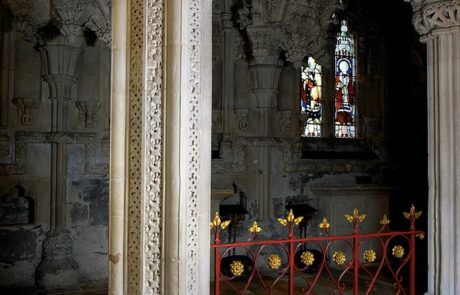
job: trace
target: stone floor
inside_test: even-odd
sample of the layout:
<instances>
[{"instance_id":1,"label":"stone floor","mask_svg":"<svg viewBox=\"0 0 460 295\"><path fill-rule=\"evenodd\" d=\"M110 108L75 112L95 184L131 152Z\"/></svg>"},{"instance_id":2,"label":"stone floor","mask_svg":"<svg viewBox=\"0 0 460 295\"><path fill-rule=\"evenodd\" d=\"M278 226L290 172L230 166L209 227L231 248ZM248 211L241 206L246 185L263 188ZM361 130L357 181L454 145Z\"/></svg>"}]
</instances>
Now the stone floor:
<instances>
[{"instance_id":1,"label":"stone floor","mask_svg":"<svg viewBox=\"0 0 460 295\"><path fill-rule=\"evenodd\" d=\"M102 283L90 284L84 284L77 290L46 290L34 288L24 288L4 289L0 289L0 294L3 295L103 295L108 294L107 288L106 286L106 282L100 282Z\"/></svg>"},{"instance_id":2,"label":"stone floor","mask_svg":"<svg viewBox=\"0 0 460 295\"><path fill-rule=\"evenodd\" d=\"M335 295L334 289L333 284L326 276L320 277L311 294L312 295L329 295L327 294ZM391 284L381 281L376 283L373 295L392 295L397 293ZM274 295L288 295L288 286L287 279L283 279L278 282L271 294ZM267 294L262 285L255 281L244 295L265 295ZM220 295L229 295L238 294L238 292L227 284L222 281ZM304 294L302 291L305 285L298 277L295 281L295 294ZM344 295L349 295L353 294L352 286L352 282L346 279L343 281L346 286ZM244 288L244 281L235 281L234 283L239 292ZM365 285L361 286L359 294L365 294L366 290ZM213 287L211 285L211 294L214 294ZM311 280L311 277L306 279Z\"/></svg>"}]
</instances>

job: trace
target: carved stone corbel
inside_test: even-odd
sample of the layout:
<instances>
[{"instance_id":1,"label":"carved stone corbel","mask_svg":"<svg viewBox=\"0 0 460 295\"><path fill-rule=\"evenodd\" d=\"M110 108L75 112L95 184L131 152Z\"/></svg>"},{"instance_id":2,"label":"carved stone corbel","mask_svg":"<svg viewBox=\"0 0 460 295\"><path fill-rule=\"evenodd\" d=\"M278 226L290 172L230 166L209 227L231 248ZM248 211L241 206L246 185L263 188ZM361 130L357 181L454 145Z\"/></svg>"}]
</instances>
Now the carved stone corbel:
<instances>
[{"instance_id":1,"label":"carved stone corbel","mask_svg":"<svg viewBox=\"0 0 460 295\"><path fill-rule=\"evenodd\" d=\"M19 122L17 123L21 126L30 126L33 124L34 120L32 114L32 110L38 110L40 107L40 102L38 99L30 98L18 97L20 98L15 98L13 99L13 103L18 109L18 116Z\"/></svg>"},{"instance_id":2,"label":"carved stone corbel","mask_svg":"<svg viewBox=\"0 0 460 295\"><path fill-rule=\"evenodd\" d=\"M100 107L100 103L96 102L88 101L76 101L76 106L79 111L79 124L85 128L94 128L95 124L96 116L97 112Z\"/></svg>"},{"instance_id":3,"label":"carved stone corbel","mask_svg":"<svg viewBox=\"0 0 460 295\"><path fill-rule=\"evenodd\" d=\"M278 125L281 132L285 135L289 135L291 131L292 119L292 112L290 111L281 111L277 112Z\"/></svg>"},{"instance_id":4,"label":"carved stone corbel","mask_svg":"<svg viewBox=\"0 0 460 295\"><path fill-rule=\"evenodd\" d=\"M241 109L239 110L235 110L236 123L236 127L237 125L239 131L244 133L245 132L248 130L249 126L248 116L249 110L245 109Z\"/></svg>"}]
</instances>

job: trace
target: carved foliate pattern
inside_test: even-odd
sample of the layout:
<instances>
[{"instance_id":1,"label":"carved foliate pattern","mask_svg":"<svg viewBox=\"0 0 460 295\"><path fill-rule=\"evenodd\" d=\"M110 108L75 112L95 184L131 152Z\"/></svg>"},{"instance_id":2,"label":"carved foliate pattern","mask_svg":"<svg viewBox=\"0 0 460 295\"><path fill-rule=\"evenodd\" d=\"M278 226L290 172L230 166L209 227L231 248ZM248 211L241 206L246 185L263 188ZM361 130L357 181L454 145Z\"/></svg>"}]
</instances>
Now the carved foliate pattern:
<instances>
[{"instance_id":1,"label":"carved foliate pattern","mask_svg":"<svg viewBox=\"0 0 460 295\"><path fill-rule=\"evenodd\" d=\"M111 5L111 0L36 0L32 1L28 0L5 0L13 14L13 27L17 33L17 37L31 42L35 41L38 30L44 26L51 22L58 27L64 36L69 37L81 36L83 26L93 30L96 34L104 43L109 44L111 40L111 19L110 15Z\"/></svg>"},{"instance_id":2,"label":"carved foliate pattern","mask_svg":"<svg viewBox=\"0 0 460 295\"><path fill-rule=\"evenodd\" d=\"M53 0L52 3L52 18L56 20L59 24L59 26L63 35L68 36L77 35L81 33L81 26L80 19L87 5L88 0L71 0L73 1L65 0Z\"/></svg>"},{"instance_id":3,"label":"carved foliate pattern","mask_svg":"<svg viewBox=\"0 0 460 295\"><path fill-rule=\"evenodd\" d=\"M444 1L426 5L414 11L413 24L416 30L420 35L424 35L428 34L433 30L452 27L460 25L460 1L455 0L453 1ZM418 1L410 1L415 3L414 8Z\"/></svg>"},{"instance_id":4,"label":"carved foliate pattern","mask_svg":"<svg viewBox=\"0 0 460 295\"><path fill-rule=\"evenodd\" d=\"M129 67L130 71L129 92L129 154L128 171L129 175L128 190L128 235L127 239L128 289L128 294L142 294L141 277L142 265L140 257L143 250L141 240L141 217L143 205L142 200L141 179L142 175L141 166L142 156L141 152L142 140L142 109L143 87L143 53L144 27L143 20L144 2L141 0L134 0L130 2L131 7L130 24L130 50Z\"/></svg>"},{"instance_id":5,"label":"carved foliate pattern","mask_svg":"<svg viewBox=\"0 0 460 295\"><path fill-rule=\"evenodd\" d=\"M144 294L160 294L160 283L161 255L160 251L161 225L160 219L161 215L162 171L162 156L163 136L162 131L163 109L162 111L163 102L161 90L163 85L162 58L163 38L163 1L159 0L149 0L147 3L146 16L145 49L147 54L145 84L146 94L144 112L145 143L144 160L144 182L143 186L144 204L144 239L143 243L144 261Z\"/></svg>"},{"instance_id":6,"label":"carved foliate pattern","mask_svg":"<svg viewBox=\"0 0 460 295\"><path fill-rule=\"evenodd\" d=\"M110 13L111 7L111 1L105 0L96 0L96 7L92 9L93 14L89 16L88 21L84 25L95 32L99 39L103 41L108 46L111 42L111 17Z\"/></svg>"},{"instance_id":7,"label":"carved foliate pattern","mask_svg":"<svg viewBox=\"0 0 460 295\"><path fill-rule=\"evenodd\" d=\"M4 2L7 4L14 16L13 19L12 25L16 33L16 37L19 39L23 39L27 41L35 41L35 37L37 32L40 27L46 25L49 20L49 15L50 5L48 1L40 0L31 1L29 0L5 0Z\"/></svg>"},{"instance_id":8,"label":"carved foliate pattern","mask_svg":"<svg viewBox=\"0 0 460 295\"><path fill-rule=\"evenodd\" d=\"M339 1L326 1L322 0L306 1L297 0L293 1L277 0L254 0L250 6L244 0L237 10L237 16L236 23L247 32L251 43L252 55L262 61L263 57L270 55L274 56L278 55L281 49L285 51L286 59L291 62L297 67L301 66L303 58L307 55L315 56L317 60L322 61L323 57L327 51L328 39L329 38L327 33L330 25L333 21L332 16L336 10L343 8Z\"/></svg>"},{"instance_id":9,"label":"carved foliate pattern","mask_svg":"<svg viewBox=\"0 0 460 295\"><path fill-rule=\"evenodd\" d=\"M199 152L201 144L198 128L200 125L201 77L200 72L201 66L200 62L201 58L201 8L202 4L201 0L191 0L188 8L190 19L187 48L190 61L188 72L189 82L189 94L187 103L189 107L188 116L188 152L187 159L188 163L187 180L187 214L186 218L187 222L186 251L186 294L198 294L198 284L197 275L198 264L197 262L199 258L198 237L199 230L198 225L198 214L200 209L198 207L198 195L200 164L200 156Z\"/></svg>"}]
</instances>

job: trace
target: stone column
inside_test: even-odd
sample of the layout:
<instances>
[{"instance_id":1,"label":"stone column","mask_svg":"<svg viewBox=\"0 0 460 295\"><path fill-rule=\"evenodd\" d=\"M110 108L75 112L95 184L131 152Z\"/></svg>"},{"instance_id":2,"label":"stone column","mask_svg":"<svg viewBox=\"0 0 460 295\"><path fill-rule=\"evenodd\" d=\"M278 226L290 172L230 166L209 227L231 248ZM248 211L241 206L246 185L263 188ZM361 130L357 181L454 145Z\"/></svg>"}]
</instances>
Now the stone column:
<instances>
[{"instance_id":1,"label":"stone column","mask_svg":"<svg viewBox=\"0 0 460 295\"><path fill-rule=\"evenodd\" d=\"M275 32L272 28L260 27L247 27L247 31L251 44L252 54L252 58L250 62L251 90L256 99L255 105L258 115L257 132L257 136L262 137L270 137L269 130L273 129L271 123L277 104L278 84L283 62L280 59L280 49L277 43ZM271 163L270 147L264 145L258 147L258 171L257 178L258 210L258 219L266 219L270 218L270 203L271 199L270 192Z\"/></svg>"},{"instance_id":2,"label":"stone column","mask_svg":"<svg viewBox=\"0 0 460 295\"><path fill-rule=\"evenodd\" d=\"M428 295L449 295L460 294L460 228L460 148L460 121L458 117L460 113L460 0L448 1L412 0L411 3L414 11L413 24L418 33L422 36L421 40L427 44L428 106L428 158L429 188L429 215L428 240L429 248Z\"/></svg>"},{"instance_id":3,"label":"stone column","mask_svg":"<svg viewBox=\"0 0 460 295\"><path fill-rule=\"evenodd\" d=\"M209 224L211 163L211 123L212 109L211 90L212 45L211 1L186 0L159 1L155 0L113 0L112 92L110 194L110 241L109 294L209 294L210 240Z\"/></svg>"},{"instance_id":4,"label":"stone column","mask_svg":"<svg viewBox=\"0 0 460 295\"><path fill-rule=\"evenodd\" d=\"M66 110L68 102L71 98L71 91L78 79L79 73L79 65L83 51L82 46L84 42L83 36L76 35L69 38L55 31L44 30L41 36L39 48L42 62L42 76L49 87L49 98L51 102L51 129L47 139L51 144L51 176L50 229L43 244L42 260L36 270L36 280L37 286L51 289L66 288L75 288L79 286L78 265L72 257L72 246L73 242L66 227L66 186L67 164L67 146L69 139L66 133Z\"/></svg>"}]
</instances>

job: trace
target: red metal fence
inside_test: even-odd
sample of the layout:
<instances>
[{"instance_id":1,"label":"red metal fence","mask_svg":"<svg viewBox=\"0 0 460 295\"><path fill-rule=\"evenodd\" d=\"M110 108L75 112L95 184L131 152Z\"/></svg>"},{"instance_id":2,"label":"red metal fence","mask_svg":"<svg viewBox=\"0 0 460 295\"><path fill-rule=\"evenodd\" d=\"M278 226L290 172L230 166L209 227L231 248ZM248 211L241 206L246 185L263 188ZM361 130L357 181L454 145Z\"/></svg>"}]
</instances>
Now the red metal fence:
<instances>
[{"instance_id":1,"label":"red metal fence","mask_svg":"<svg viewBox=\"0 0 460 295\"><path fill-rule=\"evenodd\" d=\"M303 217L295 217L291 209L286 219L278 219L279 223L288 228L288 238L278 240L265 240L258 235L261 230L256 221L249 230L251 236L246 242L220 243L220 231L229 227L230 221L221 221L218 212L210 225L214 235L214 242L211 246L214 252L214 294L245 294L254 284L264 294L273 294L282 281L287 281L288 294L314 294L320 278L327 280L334 290L334 294L344 294L345 290L352 289L354 295L360 294L360 290L369 295L375 291L377 280L385 276L386 281L390 280L393 285L395 294L406 294L415 295L415 265L416 237L423 239L424 233L415 229L415 221L422 214L412 206L409 212L402 213L410 222L410 231L390 231L389 222L385 214L380 222L381 226L380 230L374 233L360 234L359 227L366 217L365 213L360 215L357 209L350 215L345 215L346 220L353 225L353 232L349 235L334 235L329 232L330 224L325 217L319 226L322 232L321 236L301 238L296 238L294 228L302 222ZM402 269L408 269L409 283L403 282ZM277 248L277 253L269 253L268 249ZM373 243L378 246L373 248L367 247ZM241 252L245 255L230 255ZM267 272L273 274L267 277ZM222 293L222 286L226 291Z\"/></svg>"}]
</instances>

